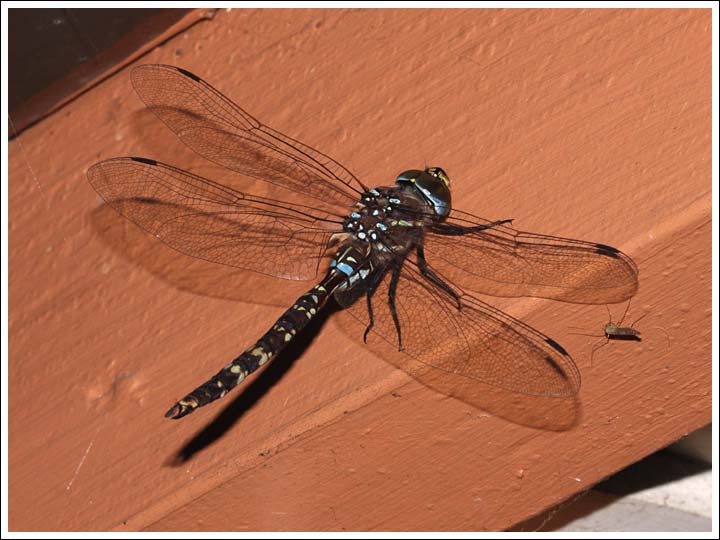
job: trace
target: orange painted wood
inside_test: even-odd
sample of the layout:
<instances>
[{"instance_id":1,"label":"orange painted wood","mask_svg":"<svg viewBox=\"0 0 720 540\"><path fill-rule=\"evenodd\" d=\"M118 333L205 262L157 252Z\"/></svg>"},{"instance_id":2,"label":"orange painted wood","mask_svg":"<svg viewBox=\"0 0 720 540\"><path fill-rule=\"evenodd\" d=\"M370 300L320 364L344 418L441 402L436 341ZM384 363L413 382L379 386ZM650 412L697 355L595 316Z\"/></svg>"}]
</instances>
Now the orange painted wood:
<instances>
[{"instance_id":1,"label":"orange painted wood","mask_svg":"<svg viewBox=\"0 0 720 540\"><path fill-rule=\"evenodd\" d=\"M85 169L100 159L123 155L150 156L232 184L262 191L260 183L236 179L190 153L139 103L124 69L11 142L9 172L9 525L11 530L313 530L504 529L536 514L711 421L711 14L709 10L232 10L194 27L148 54L141 62L173 63L197 73L264 121L330 154L370 184L388 184L403 169L439 164L452 175L455 206L491 219L514 218L519 229L591 240L616 246L635 258L640 268L640 289L630 308L629 321L648 313L641 323L643 343L610 342L589 361L594 338L570 335L572 325L600 331L607 320L606 306L583 306L536 299L488 299L557 340L572 353L584 376L577 402L552 404L522 399L489 414L426 389L373 354L333 316L292 355L280 357L223 400L178 422L162 418L167 407L254 341L310 283L283 282L194 261L164 247L103 206L85 179ZM626 305L610 306L618 318Z\"/></svg>"}]
</instances>

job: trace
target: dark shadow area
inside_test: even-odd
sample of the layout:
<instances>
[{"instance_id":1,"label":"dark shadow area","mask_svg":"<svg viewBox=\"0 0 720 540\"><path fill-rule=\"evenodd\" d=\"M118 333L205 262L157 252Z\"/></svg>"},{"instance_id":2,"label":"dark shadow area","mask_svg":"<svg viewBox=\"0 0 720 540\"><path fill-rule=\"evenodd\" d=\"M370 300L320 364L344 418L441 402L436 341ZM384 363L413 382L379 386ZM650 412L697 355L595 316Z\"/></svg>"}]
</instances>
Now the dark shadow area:
<instances>
[{"instance_id":1,"label":"dark shadow area","mask_svg":"<svg viewBox=\"0 0 720 540\"><path fill-rule=\"evenodd\" d=\"M146 32L161 30L177 21L190 10L183 9L112 9L12 8L8 10L9 21L9 67L11 75L9 79L9 108L13 114L20 104L66 77L80 66L87 64L98 66L97 56L111 49L142 26ZM165 16L164 26L151 25L152 17Z\"/></svg>"},{"instance_id":2,"label":"dark shadow area","mask_svg":"<svg viewBox=\"0 0 720 540\"><path fill-rule=\"evenodd\" d=\"M621 496L630 495L637 492L671 482L712 469L710 464L682 457L668 451L663 450L655 453L638 462L631 465L620 471L606 480L596 485L594 489L606 493Z\"/></svg>"},{"instance_id":3,"label":"dark shadow area","mask_svg":"<svg viewBox=\"0 0 720 540\"><path fill-rule=\"evenodd\" d=\"M214 10L169 9L85 8L12 8L8 9L9 27L9 108L14 124L11 137L19 135L22 131L58 109L99 81L107 77L156 44L200 20L212 18Z\"/></svg>"},{"instance_id":4,"label":"dark shadow area","mask_svg":"<svg viewBox=\"0 0 720 540\"><path fill-rule=\"evenodd\" d=\"M339 308L334 301L330 301L327 305L308 325L276 358L271 361L265 370L253 378L251 382L243 384L235 391L239 393L208 425L187 442L165 463L169 466L176 467L190 460L196 454L207 448L229 431L284 375L304 353L319 333L327 321ZM207 409L200 409L193 414L207 414Z\"/></svg>"},{"instance_id":5,"label":"dark shadow area","mask_svg":"<svg viewBox=\"0 0 720 540\"><path fill-rule=\"evenodd\" d=\"M126 80L127 98L124 102L126 108L112 120L117 123L127 123L129 128L128 138L134 143L134 155L149 158L176 167L221 183L239 191L260 195L264 195L267 190L266 183L250 177L239 174L205 159L186 145L145 105L132 87L129 71ZM104 159L116 156L98 156ZM140 107L134 110L128 111L131 107Z\"/></svg>"}]
</instances>

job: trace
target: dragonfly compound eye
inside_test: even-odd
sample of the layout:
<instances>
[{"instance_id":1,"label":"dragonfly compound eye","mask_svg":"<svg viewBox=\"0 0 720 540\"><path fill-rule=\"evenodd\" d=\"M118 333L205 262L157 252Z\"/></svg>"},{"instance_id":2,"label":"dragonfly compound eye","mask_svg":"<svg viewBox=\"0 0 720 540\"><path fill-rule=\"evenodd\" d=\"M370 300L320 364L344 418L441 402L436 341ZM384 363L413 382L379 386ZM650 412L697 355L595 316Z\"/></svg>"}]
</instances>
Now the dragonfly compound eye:
<instances>
[{"instance_id":1,"label":"dragonfly compound eye","mask_svg":"<svg viewBox=\"0 0 720 540\"><path fill-rule=\"evenodd\" d=\"M451 195L449 187L449 176L440 168L435 167L422 170L409 170L402 173L396 178L396 183L400 185L405 184L410 184L421 193L424 198L432 207L435 213L440 217L444 219L448 216L451 210Z\"/></svg>"}]
</instances>

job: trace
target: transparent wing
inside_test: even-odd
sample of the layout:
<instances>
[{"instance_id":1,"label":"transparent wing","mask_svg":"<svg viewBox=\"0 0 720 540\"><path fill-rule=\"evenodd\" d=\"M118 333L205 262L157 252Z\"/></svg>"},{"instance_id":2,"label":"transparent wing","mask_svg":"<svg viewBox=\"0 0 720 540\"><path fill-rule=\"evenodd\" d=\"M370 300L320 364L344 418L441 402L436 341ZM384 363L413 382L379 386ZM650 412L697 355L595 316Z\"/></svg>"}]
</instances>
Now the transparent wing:
<instances>
[{"instance_id":1,"label":"transparent wing","mask_svg":"<svg viewBox=\"0 0 720 540\"><path fill-rule=\"evenodd\" d=\"M615 248L602 244L518 231L506 226L500 226L463 234L468 228L481 227L490 223L470 214L454 210L446 223L426 229L424 244L427 261L442 274L461 287L478 293L504 297L535 296L576 303L607 304L622 302L632 297L638 289L638 269L632 259Z\"/></svg>"},{"instance_id":2,"label":"transparent wing","mask_svg":"<svg viewBox=\"0 0 720 540\"><path fill-rule=\"evenodd\" d=\"M391 268L384 276L372 299L374 325L368 336L368 343L372 348L374 342L383 341L382 356L428 385L448 395L459 395L463 386L472 386L475 381L518 393L546 397L569 397L576 394L580 386L580 375L571 357L559 344L536 330L468 294L460 294L460 309L455 299L425 279L414 262L408 259L404 264L397 284L396 303L402 348L391 312L389 299ZM369 323L366 298L360 298L345 310L365 328Z\"/></svg>"},{"instance_id":3,"label":"transparent wing","mask_svg":"<svg viewBox=\"0 0 720 540\"><path fill-rule=\"evenodd\" d=\"M207 159L239 173L266 181L298 194L293 200L330 209L335 206L348 207L355 203L366 188L356 177L341 165L327 156L261 123L211 86L190 72L172 66L160 65L144 65L132 69L132 83L139 96L151 111L155 114L189 147Z\"/></svg>"},{"instance_id":4,"label":"transparent wing","mask_svg":"<svg viewBox=\"0 0 720 540\"><path fill-rule=\"evenodd\" d=\"M342 230L337 218L316 210L299 206L289 207L278 201L251 196L193 174L145 158L115 158L95 164L87 172L90 183L107 204L149 233L176 250L197 258L287 279L308 279L317 275L318 267L333 230Z\"/></svg>"}]
</instances>

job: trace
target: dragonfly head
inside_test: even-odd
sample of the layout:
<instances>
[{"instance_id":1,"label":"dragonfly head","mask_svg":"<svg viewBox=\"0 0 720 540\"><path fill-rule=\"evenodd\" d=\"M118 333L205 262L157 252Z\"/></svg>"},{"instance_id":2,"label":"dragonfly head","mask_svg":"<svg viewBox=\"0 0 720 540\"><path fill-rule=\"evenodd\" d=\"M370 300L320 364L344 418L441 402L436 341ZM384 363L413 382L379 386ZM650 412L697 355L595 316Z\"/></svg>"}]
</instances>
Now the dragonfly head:
<instances>
[{"instance_id":1,"label":"dragonfly head","mask_svg":"<svg viewBox=\"0 0 720 540\"><path fill-rule=\"evenodd\" d=\"M403 186L410 186L419 192L422 196L430 205L433 209L436 215L443 219L447 217L451 210L451 204L450 181L444 170L438 167L429 167L422 171L418 170L409 170L402 173L396 178L396 184Z\"/></svg>"}]
</instances>

